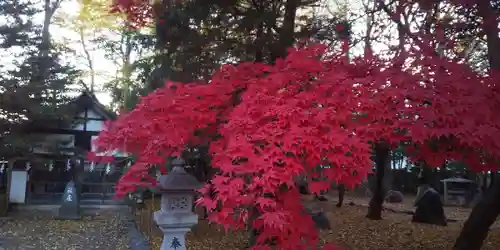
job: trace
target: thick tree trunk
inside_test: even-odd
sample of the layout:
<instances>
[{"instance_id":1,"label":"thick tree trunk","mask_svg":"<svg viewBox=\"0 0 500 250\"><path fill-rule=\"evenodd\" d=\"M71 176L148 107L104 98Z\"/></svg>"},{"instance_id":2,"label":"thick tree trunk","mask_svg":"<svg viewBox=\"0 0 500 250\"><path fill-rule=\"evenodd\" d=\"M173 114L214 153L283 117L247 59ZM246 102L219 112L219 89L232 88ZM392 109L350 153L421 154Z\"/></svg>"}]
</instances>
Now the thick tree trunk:
<instances>
[{"instance_id":1,"label":"thick tree trunk","mask_svg":"<svg viewBox=\"0 0 500 250\"><path fill-rule=\"evenodd\" d=\"M299 4L299 0L287 0L285 6L285 12L283 18L283 24L280 30L279 35L279 43L277 43L275 47L272 51L272 62L276 59L281 57L285 57L287 53L287 49L294 44L295 34L295 24L296 14Z\"/></svg>"},{"instance_id":2,"label":"thick tree trunk","mask_svg":"<svg viewBox=\"0 0 500 250\"><path fill-rule=\"evenodd\" d=\"M490 187L482 198L474 207L459 236L456 241L453 250L479 250L481 247L488 234L490 226L494 223L500 212L500 182L492 178L491 181ZM495 21L496 17L495 10L491 5L491 1L478 1L477 5L479 16L484 20L483 27L487 37L488 58L489 64L491 70L500 70L500 38L498 35L498 28ZM494 176L493 170L492 172L492 177Z\"/></svg>"},{"instance_id":3,"label":"thick tree trunk","mask_svg":"<svg viewBox=\"0 0 500 250\"><path fill-rule=\"evenodd\" d=\"M373 220L382 220L382 211L384 199L384 176L387 162L390 157L390 151L389 147L384 144L377 144L375 147L375 151L376 181L372 197L370 201L369 206L368 213L366 217Z\"/></svg>"},{"instance_id":4,"label":"thick tree trunk","mask_svg":"<svg viewBox=\"0 0 500 250\"><path fill-rule=\"evenodd\" d=\"M484 241L487 236L491 226L496 220L500 212L500 182L496 182L486 193L483 198L475 205L468 219L465 223L460 234L455 243L453 250L480 250Z\"/></svg>"},{"instance_id":5,"label":"thick tree trunk","mask_svg":"<svg viewBox=\"0 0 500 250\"><path fill-rule=\"evenodd\" d=\"M55 11L51 6L51 1L49 0L45 0L44 3L44 19L42 31L42 42L40 46L40 54L42 58L48 57L49 51L51 44L50 29L49 31L52 15L53 17L53 12Z\"/></svg>"},{"instance_id":6,"label":"thick tree trunk","mask_svg":"<svg viewBox=\"0 0 500 250\"><path fill-rule=\"evenodd\" d=\"M483 28L486 34L487 38L488 57L489 65L491 70L500 70L500 38L498 35L499 30L497 26L496 16L496 12L491 3L493 1L485 0L483 1L478 1L478 12L483 20Z\"/></svg>"}]
</instances>

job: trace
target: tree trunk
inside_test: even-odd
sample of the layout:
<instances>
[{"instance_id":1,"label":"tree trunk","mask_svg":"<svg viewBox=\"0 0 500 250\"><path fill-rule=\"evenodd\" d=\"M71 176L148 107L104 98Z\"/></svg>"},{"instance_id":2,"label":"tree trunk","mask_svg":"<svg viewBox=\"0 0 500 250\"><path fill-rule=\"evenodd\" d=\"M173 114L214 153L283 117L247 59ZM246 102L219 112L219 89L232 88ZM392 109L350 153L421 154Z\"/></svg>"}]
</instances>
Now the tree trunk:
<instances>
[{"instance_id":1,"label":"tree trunk","mask_svg":"<svg viewBox=\"0 0 500 250\"><path fill-rule=\"evenodd\" d=\"M132 72L131 53L132 55L133 45L131 39L132 39L131 35L127 32L122 32L122 40L125 45L121 52L122 58L121 80L122 84L122 110L129 110L133 108L131 102L130 97L130 89L132 85L131 82ZM128 22L125 22L124 27L128 26Z\"/></svg>"},{"instance_id":2,"label":"tree trunk","mask_svg":"<svg viewBox=\"0 0 500 250\"><path fill-rule=\"evenodd\" d=\"M500 182L493 178L496 172L492 170L490 187L482 198L474 207L469 217L463 227L461 232L454 245L454 250L479 250L488 234L490 226L494 223L500 212ZM488 57L489 65L491 70L500 70L500 38L498 35L498 27L494 21L496 17L494 8L491 5L491 1L478 1L477 6L479 15L483 21L483 28L486 34L487 38Z\"/></svg>"},{"instance_id":3,"label":"tree trunk","mask_svg":"<svg viewBox=\"0 0 500 250\"><path fill-rule=\"evenodd\" d=\"M91 79L89 90L92 93L94 93L95 85L95 73L93 61L92 57L85 41L86 38L85 35L83 28L80 28L79 32L80 34L80 42L83 50L85 54L85 58L87 62L87 67L89 68Z\"/></svg>"},{"instance_id":4,"label":"tree trunk","mask_svg":"<svg viewBox=\"0 0 500 250\"><path fill-rule=\"evenodd\" d=\"M384 166L383 188L383 191L385 195L388 191L393 189L393 181L392 162L392 156L390 152L389 151L389 156L386 160L386 162Z\"/></svg>"},{"instance_id":5,"label":"tree trunk","mask_svg":"<svg viewBox=\"0 0 500 250\"><path fill-rule=\"evenodd\" d=\"M483 29L486 34L487 38L488 57L489 65L491 70L500 70L500 38L498 35L498 29L496 19L497 16L495 10L491 4L492 1L487 0L483 1L478 1L477 7L479 14L483 20Z\"/></svg>"},{"instance_id":6,"label":"tree trunk","mask_svg":"<svg viewBox=\"0 0 500 250\"><path fill-rule=\"evenodd\" d=\"M343 204L343 202L345 194L346 189L344 184L339 184L337 188L338 190L338 203L335 205L340 208Z\"/></svg>"},{"instance_id":7,"label":"tree trunk","mask_svg":"<svg viewBox=\"0 0 500 250\"><path fill-rule=\"evenodd\" d=\"M295 34L295 25L296 13L298 8L299 0L287 0L285 7L285 11L283 19L283 24L280 30L279 35L279 41L273 50L271 61L273 61L281 57L285 57L287 53L287 49L294 44Z\"/></svg>"},{"instance_id":8,"label":"tree trunk","mask_svg":"<svg viewBox=\"0 0 500 250\"><path fill-rule=\"evenodd\" d=\"M482 183L481 187L482 193L485 193L488 188L488 173L486 172L482 174Z\"/></svg>"},{"instance_id":9,"label":"tree trunk","mask_svg":"<svg viewBox=\"0 0 500 250\"><path fill-rule=\"evenodd\" d=\"M259 232L257 229L254 229L252 224L254 220L258 218L259 214L259 211L254 207L250 208L249 209L249 221L247 227L247 228L250 232L249 238L248 245L249 248L256 245Z\"/></svg>"},{"instance_id":10,"label":"tree trunk","mask_svg":"<svg viewBox=\"0 0 500 250\"><path fill-rule=\"evenodd\" d=\"M366 217L373 220L382 220L382 211L384 199L384 178L385 170L388 159L390 159L390 151L388 146L384 144L380 143L375 146L375 164L376 170L375 181L375 185L372 197L369 204L368 215L367 213Z\"/></svg>"},{"instance_id":11,"label":"tree trunk","mask_svg":"<svg viewBox=\"0 0 500 250\"><path fill-rule=\"evenodd\" d=\"M46 82L48 71L48 59L51 46L50 27L52 16L55 11L56 7L53 8L52 5L51 0L44 0L44 19L42 29L42 40L39 47L39 62L37 66L39 71L32 79L33 83L39 88L35 93L35 98L37 101L41 101L43 91L47 89Z\"/></svg>"},{"instance_id":12,"label":"tree trunk","mask_svg":"<svg viewBox=\"0 0 500 250\"><path fill-rule=\"evenodd\" d=\"M469 217L465 223L460 234L455 243L453 250L480 250L487 236L491 226L496 220L500 212L500 190L500 182L496 182L486 193L480 201L474 207Z\"/></svg>"},{"instance_id":13,"label":"tree trunk","mask_svg":"<svg viewBox=\"0 0 500 250\"><path fill-rule=\"evenodd\" d=\"M489 188L491 188L494 184L496 182L495 179L496 175L495 171L491 171L489 175L490 175L490 179Z\"/></svg>"}]
</instances>

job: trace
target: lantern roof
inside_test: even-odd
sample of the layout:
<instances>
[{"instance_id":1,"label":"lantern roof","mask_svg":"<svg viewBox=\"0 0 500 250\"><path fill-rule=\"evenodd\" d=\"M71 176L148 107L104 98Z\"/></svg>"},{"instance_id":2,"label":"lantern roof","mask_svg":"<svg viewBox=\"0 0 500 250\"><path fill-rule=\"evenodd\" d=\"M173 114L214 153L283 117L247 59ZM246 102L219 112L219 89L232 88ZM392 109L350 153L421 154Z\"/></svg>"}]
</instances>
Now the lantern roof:
<instances>
[{"instance_id":1,"label":"lantern roof","mask_svg":"<svg viewBox=\"0 0 500 250\"><path fill-rule=\"evenodd\" d=\"M172 161L173 168L171 172L166 175L161 176L159 180L160 192L176 192L189 191L193 191L202 187L204 183L201 183L192 175L186 172L184 167L185 161L181 158L177 158Z\"/></svg>"}]
</instances>

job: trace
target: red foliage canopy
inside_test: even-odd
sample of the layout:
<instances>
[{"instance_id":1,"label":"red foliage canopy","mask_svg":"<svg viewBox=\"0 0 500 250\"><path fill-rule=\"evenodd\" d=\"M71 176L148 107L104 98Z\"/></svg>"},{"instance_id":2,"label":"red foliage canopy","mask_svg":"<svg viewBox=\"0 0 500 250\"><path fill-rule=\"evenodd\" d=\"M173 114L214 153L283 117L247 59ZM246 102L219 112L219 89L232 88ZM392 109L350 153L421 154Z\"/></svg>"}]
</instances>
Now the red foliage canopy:
<instances>
[{"instance_id":1,"label":"red foliage canopy","mask_svg":"<svg viewBox=\"0 0 500 250\"><path fill-rule=\"evenodd\" d=\"M118 150L135 154L138 158L117 184L117 195L122 196L136 189L138 184L148 186L156 184L147 172L151 166L164 163L167 156L178 154L186 145L210 142L212 165L220 169L211 182L217 194L210 196L206 188L200 191L204 194L197 203L206 207L211 220L231 228L240 228L249 223L262 230L257 241L261 244L273 237L279 249L304 249L303 242L317 243L317 234L310 216L304 214L299 192L293 183L296 177L306 174L311 177L323 177L309 184L314 193L330 188L330 182L352 185L359 183L371 170L372 162L370 158L373 144L382 142L394 147L403 143L407 150L415 153L413 160L425 161L429 166L441 166L446 159L462 160L477 171L493 168L500 151L499 129L500 117L496 109L500 104L499 89L492 77L480 76L464 65L433 56L428 56L420 50L411 50L404 62L397 58L387 62L370 56L356 59L349 64L340 56L328 56L327 48L317 43L290 50L287 58L279 60L273 65L257 63L243 63L223 66L207 84L191 83L187 84L171 83L145 97L133 111L122 115L99 136L98 147L102 150ZM256 207L259 211L259 218L249 221L249 207ZM318 165L327 165L331 167L318 169Z\"/></svg>"},{"instance_id":2,"label":"red foliage canopy","mask_svg":"<svg viewBox=\"0 0 500 250\"><path fill-rule=\"evenodd\" d=\"M317 43L297 49L292 49L286 59L278 60L275 65L255 63L242 63L238 65L225 65L214 75L209 84L187 84L171 83L144 98L134 110L122 116L100 135L98 145L101 150L118 149L138 156L136 162L117 184L117 195L122 196L134 190L138 181L147 186L155 183L146 171L151 165L163 163L167 156L179 153L187 143L198 143L209 140L218 132L221 138L211 143L210 151L213 155L212 165L221 170L212 180L216 196L205 195L197 201L209 210L209 219L232 228L242 228L248 221L248 207L257 207L261 215L251 223L262 230L258 242L274 237L280 249L303 249L303 239L310 243L316 242L317 234L310 216L305 215L294 180L300 175L320 176L324 178L309 185L313 192L329 189L331 181L349 185L358 184L371 170L371 142L384 141L394 146L406 141L406 147L431 166L441 166L446 159L465 160L477 170L490 167L486 162L498 154L500 146L494 135L499 134L499 117L494 110L500 99L497 90L488 78L477 75L465 66L455 63L424 56L414 57L412 63L404 68L373 58L357 59L348 64L339 56L324 57L327 48ZM330 165L318 171L317 165Z\"/></svg>"}]
</instances>

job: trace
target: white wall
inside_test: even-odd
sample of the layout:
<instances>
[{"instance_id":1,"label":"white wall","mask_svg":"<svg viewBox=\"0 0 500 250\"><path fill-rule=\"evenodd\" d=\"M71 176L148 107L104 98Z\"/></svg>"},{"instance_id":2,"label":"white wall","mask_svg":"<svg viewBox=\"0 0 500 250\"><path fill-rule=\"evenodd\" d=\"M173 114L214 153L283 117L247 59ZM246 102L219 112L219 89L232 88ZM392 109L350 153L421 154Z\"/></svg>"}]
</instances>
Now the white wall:
<instances>
[{"instance_id":1,"label":"white wall","mask_svg":"<svg viewBox=\"0 0 500 250\"><path fill-rule=\"evenodd\" d=\"M11 173L10 189L9 197L9 201L13 203L21 203L21 204L25 203L26 197L26 186L28 179L28 175L26 171L18 170L13 170Z\"/></svg>"},{"instance_id":2,"label":"white wall","mask_svg":"<svg viewBox=\"0 0 500 250\"><path fill-rule=\"evenodd\" d=\"M104 128L104 121L94 120L88 120L86 123L86 131L90 131L97 132L102 131ZM93 119L103 119L105 118L98 114L95 110L89 109L87 112L87 117ZM72 128L72 129L82 131L84 131L85 127L83 123L79 123L81 124L75 124ZM84 119L85 117L85 112L83 112L79 114L76 117Z\"/></svg>"}]
</instances>

